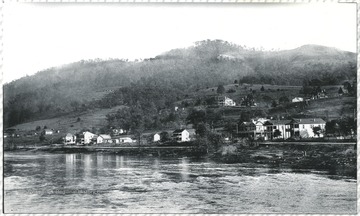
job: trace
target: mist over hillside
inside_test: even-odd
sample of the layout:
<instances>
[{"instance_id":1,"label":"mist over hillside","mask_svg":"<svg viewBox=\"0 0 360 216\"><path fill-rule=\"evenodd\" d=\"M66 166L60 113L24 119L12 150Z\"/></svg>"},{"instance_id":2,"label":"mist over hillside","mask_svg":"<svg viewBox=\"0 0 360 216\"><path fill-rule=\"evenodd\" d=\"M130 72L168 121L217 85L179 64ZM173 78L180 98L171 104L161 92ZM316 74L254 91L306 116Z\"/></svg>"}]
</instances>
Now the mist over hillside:
<instances>
[{"instance_id":1,"label":"mist over hillside","mask_svg":"<svg viewBox=\"0 0 360 216\"><path fill-rule=\"evenodd\" d=\"M108 107L122 105L132 106L140 101L148 102L152 101L156 109L168 107L177 100L185 98L189 93L201 88L212 87L222 84L232 83L236 80L243 83L275 84L280 85L299 85L315 83L322 85L340 84L345 80L355 79L356 75L356 54L318 45L306 45L292 50L276 51L267 51L248 48L220 40L206 40L195 43L192 47L181 49L174 49L149 59L138 61L129 61L124 59L106 60L92 60L76 62L59 67L51 68L9 83L4 86L4 121L5 127L15 125L23 122L63 115L70 112L79 112L94 108ZM149 101L142 99L147 97Z\"/></svg>"}]
</instances>

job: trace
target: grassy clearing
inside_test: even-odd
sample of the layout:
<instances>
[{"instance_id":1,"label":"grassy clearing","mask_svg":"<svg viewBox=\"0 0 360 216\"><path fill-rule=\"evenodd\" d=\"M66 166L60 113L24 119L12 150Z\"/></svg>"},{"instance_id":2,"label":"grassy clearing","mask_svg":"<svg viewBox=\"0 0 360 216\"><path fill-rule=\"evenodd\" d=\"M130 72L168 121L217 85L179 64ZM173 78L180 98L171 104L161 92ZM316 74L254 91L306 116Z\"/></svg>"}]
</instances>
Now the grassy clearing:
<instances>
[{"instance_id":1,"label":"grassy clearing","mask_svg":"<svg viewBox=\"0 0 360 216\"><path fill-rule=\"evenodd\" d=\"M53 118L41 120L20 124L13 127L20 133L22 132L34 130L38 126L42 127L46 126L49 128L56 130L60 130L60 134L73 133L78 132L83 129L95 127L96 128L100 128L107 124L106 117L107 114L115 112L123 106L117 106L109 109L100 109L92 110L82 113L74 113L60 117ZM78 117L80 119L78 122Z\"/></svg>"}]
</instances>

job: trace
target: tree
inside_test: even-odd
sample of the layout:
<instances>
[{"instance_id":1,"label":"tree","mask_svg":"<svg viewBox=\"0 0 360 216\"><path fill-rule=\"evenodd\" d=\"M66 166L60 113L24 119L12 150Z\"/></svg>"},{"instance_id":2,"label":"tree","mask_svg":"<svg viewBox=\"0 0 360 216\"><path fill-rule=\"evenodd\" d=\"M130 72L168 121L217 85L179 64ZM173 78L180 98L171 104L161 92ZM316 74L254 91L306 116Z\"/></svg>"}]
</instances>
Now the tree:
<instances>
[{"instance_id":1,"label":"tree","mask_svg":"<svg viewBox=\"0 0 360 216\"><path fill-rule=\"evenodd\" d=\"M319 137L321 133L322 129L321 131L321 127L317 126L318 127L313 127L313 133L317 136Z\"/></svg>"},{"instance_id":2,"label":"tree","mask_svg":"<svg viewBox=\"0 0 360 216\"><path fill-rule=\"evenodd\" d=\"M36 129L34 130L39 131L41 130L41 126L36 126Z\"/></svg>"},{"instance_id":3,"label":"tree","mask_svg":"<svg viewBox=\"0 0 360 216\"><path fill-rule=\"evenodd\" d=\"M232 133L236 132L237 127L237 123L233 122L229 122L231 121L227 122L224 126L224 131L228 132L230 134L234 134Z\"/></svg>"},{"instance_id":4,"label":"tree","mask_svg":"<svg viewBox=\"0 0 360 216\"><path fill-rule=\"evenodd\" d=\"M225 93L225 89L223 85L219 85L217 88L217 93L220 94L224 94Z\"/></svg>"},{"instance_id":5,"label":"tree","mask_svg":"<svg viewBox=\"0 0 360 216\"><path fill-rule=\"evenodd\" d=\"M353 91L352 90L352 85L350 84L351 83L347 81L343 83L343 85L344 89L345 89L349 92Z\"/></svg>"},{"instance_id":6,"label":"tree","mask_svg":"<svg viewBox=\"0 0 360 216\"><path fill-rule=\"evenodd\" d=\"M284 95L285 96L280 97L279 100L280 105L281 104L290 102L289 98L288 97Z\"/></svg>"},{"instance_id":7,"label":"tree","mask_svg":"<svg viewBox=\"0 0 360 216\"><path fill-rule=\"evenodd\" d=\"M206 112L203 110L199 110L193 109L189 114L186 119L187 123L193 124L195 126L200 123L202 123L206 122Z\"/></svg>"},{"instance_id":8,"label":"tree","mask_svg":"<svg viewBox=\"0 0 360 216\"><path fill-rule=\"evenodd\" d=\"M196 134L200 136L201 137L206 137L206 136L210 130L209 131L208 125L204 123L201 123L197 125L196 128Z\"/></svg>"},{"instance_id":9,"label":"tree","mask_svg":"<svg viewBox=\"0 0 360 216\"><path fill-rule=\"evenodd\" d=\"M273 108L277 107L278 104L277 103L274 99L272 102L272 106Z\"/></svg>"},{"instance_id":10,"label":"tree","mask_svg":"<svg viewBox=\"0 0 360 216\"><path fill-rule=\"evenodd\" d=\"M338 128L339 126L336 120L333 120L329 122L326 122L325 129L326 134L329 135L333 135L337 133L338 132Z\"/></svg>"},{"instance_id":11,"label":"tree","mask_svg":"<svg viewBox=\"0 0 360 216\"><path fill-rule=\"evenodd\" d=\"M263 91L265 90L264 86L262 86L260 90Z\"/></svg>"},{"instance_id":12,"label":"tree","mask_svg":"<svg viewBox=\"0 0 360 216\"><path fill-rule=\"evenodd\" d=\"M356 123L357 124L355 119L350 117L343 117L339 122L339 128L341 133L346 136L347 135L352 135L356 133L357 127Z\"/></svg>"},{"instance_id":13,"label":"tree","mask_svg":"<svg viewBox=\"0 0 360 216\"><path fill-rule=\"evenodd\" d=\"M344 93L342 87L340 87L338 91L338 94L342 95Z\"/></svg>"},{"instance_id":14,"label":"tree","mask_svg":"<svg viewBox=\"0 0 360 216\"><path fill-rule=\"evenodd\" d=\"M160 141L162 142L166 142L170 140L170 136L168 132L164 131L160 133Z\"/></svg>"},{"instance_id":15,"label":"tree","mask_svg":"<svg viewBox=\"0 0 360 216\"><path fill-rule=\"evenodd\" d=\"M40 143L41 142L45 141L45 137L43 133L39 136Z\"/></svg>"},{"instance_id":16,"label":"tree","mask_svg":"<svg viewBox=\"0 0 360 216\"><path fill-rule=\"evenodd\" d=\"M238 82L239 81L235 79L234 82L234 84L237 84Z\"/></svg>"},{"instance_id":17,"label":"tree","mask_svg":"<svg viewBox=\"0 0 360 216\"><path fill-rule=\"evenodd\" d=\"M248 111L245 111L241 112L239 120L240 125L241 123L250 121L251 117L251 113Z\"/></svg>"},{"instance_id":18,"label":"tree","mask_svg":"<svg viewBox=\"0 0 360 216\"><path fill-rule=\"evenodd\" d=\"M276 138L282 135L281 131L277 129L274 131L273 137L274 135L274 138Z\"/></svg>"}]
</instances>

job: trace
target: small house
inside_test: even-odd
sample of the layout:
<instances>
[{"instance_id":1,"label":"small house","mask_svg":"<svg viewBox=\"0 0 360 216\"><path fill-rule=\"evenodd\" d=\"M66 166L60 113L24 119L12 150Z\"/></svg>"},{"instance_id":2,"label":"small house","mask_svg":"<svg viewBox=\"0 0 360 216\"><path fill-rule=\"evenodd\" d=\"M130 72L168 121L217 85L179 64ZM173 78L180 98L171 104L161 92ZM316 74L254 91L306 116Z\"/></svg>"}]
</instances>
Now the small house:
<instances>
[{"instance_id":1,"label":"small house","mask_svg":"<svg viewBox=\"0 0 360 216\"><path fill-rule=\"evenodd\" d=\"M153 136L153 142L157 142L160 141L161 137L160 138L160 133L155 133Z\"/></svg>"},{"instance_id":2,"label":"small house","mask_svg":"<svg viewBox=\"0 0 360 216\"><path fill-rule=\"evenodd\" d=\"M94 134L88 131L84 132L83 131L84 144L89 144L93 141L91 140L97 135L95 134Z\"/></svg>"},{"instance_id":3,"label":"small house","mask_svg":"<svg viewBox=\"0 0 360 216\"><path fill-rule=\"evenodd\" d=\"M44 132L43 130L44 135L53 135L54 131L51 129L44 129Z\"/></svg>"},{"instance_id":4,"label":"small house","mask_svg":"<svg viewBox=\"0 0 360 216\"><path fill-rule=\"evenodd\" d=\"M293 104L294 103L299 102L303 102L304 100L304 98L300 97L296 97L292 99Z\"/></svg>"},{"instance_id":5,"label":"small house","mask_svg":"<svg viewBox=\"0 0 360 216\"><path fill-rule=\"evenodd\" d=\"M217 102L219 106L236 106L236 104L232 99L225 96L219 96L215 99L217 99Z\"/></svg>"},{"instance_id":6,"label":"small house","mask_svg":"<svg viewBox=\"0 0 360 216\"><path fill-rule=\"evenodd\" d=\"M71 145L76 143L76 135L70 134L72 133L67 133L64 139L64 144L67 145Z\"/></svg>"},{"instance_id":7,"label":"small house","mask_svg":"<svg viewBox=\"0 0 360 216\"><path fill-rule=\"evenodd\" d=\"M173 131L172 135L172 139L177 142L185 142L190 141L190 133L185 129L178 129L174 131Z\"/></svg>"},{"instance_id":8,"label":"small house","mask_svg":"<svg viewBox=\"0 0 360 216\"><path fill-rule=\"evenodd\" d=\"M289 122L290 124L291 120L270 120L264 123L266 124L263 124L267 127L266 131L268 132L267 135L269 139L286 139L290 138L290 127Z\"/></svg>"},{"instance_id":9,"label":"small house","mask_svg":"<svg viewBox=\"0 0 360 216\"><path fill-rule=\"evenodd\" d=\"M306 138L322 137L324 136L323 131L324 133L326 123L323 119L319 118L304 118L302 119L294 119L290 122L288 123L290 126L290 132L291 136ZM319 128L318 134L317 135L314 131L314 127Z\"/></svg>"},{"instance_id":10,"label":"small house","mask_svg":"<svg viewBox=\"0 0 360 216\"><path fill-rule=\"evenodd\" d=\"M112 143L112 140L110 135L104 134L100 134L97 138L97 144L101 144Z\"/></svg>"},{"instance_id":11,"label":"small house","mask_svg":"<svg viewBox=\"0 0 360 216\"><path fill-rule=\"evenodd\" d=\"M135 141L129 136L121 136L117 139L119 139L119 143L131 143Z\"/></svg>"}]
</instances>

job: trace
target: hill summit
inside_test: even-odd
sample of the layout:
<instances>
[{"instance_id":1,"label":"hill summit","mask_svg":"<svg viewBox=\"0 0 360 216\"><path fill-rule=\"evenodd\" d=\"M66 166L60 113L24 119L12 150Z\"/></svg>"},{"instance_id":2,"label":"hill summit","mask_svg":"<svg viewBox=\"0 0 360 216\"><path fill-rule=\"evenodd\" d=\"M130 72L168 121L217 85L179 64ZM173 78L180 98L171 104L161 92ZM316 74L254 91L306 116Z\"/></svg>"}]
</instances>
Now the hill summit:
<instances>
[{"instance_id":1,"label":"hill summit","mask_svg":"<svg viewBox=\"0 0 360 216\"><path fill-rule=\"evenodd\" d=\"M104 101L109 100L106 106L113 106L134 104L138 98L128 98L124 92L141 92L135 94L141 97L157 98L153 101L158 108L170 106L175 101L200 88L212 87L221 84L232 83L236 80L243 83L255 83L285 85L301 85L315 79L322 85L331 85L356 78L356 53L347 52L332 48L315 45L306 45L292 50L276 51L264 51L246 47L220 40L206 40L197 42L193 46L183 49L174 49L154 57L140 61L129 61L125 59L105 60L90 60L77 62L54 68L50 68L4 85L4 127L15 125L24 122L64 115L68 113L85 111L89 109L103 107ZM122 92L115 101L113 95L121 88Z\"/></svg>"}]
</instances>

